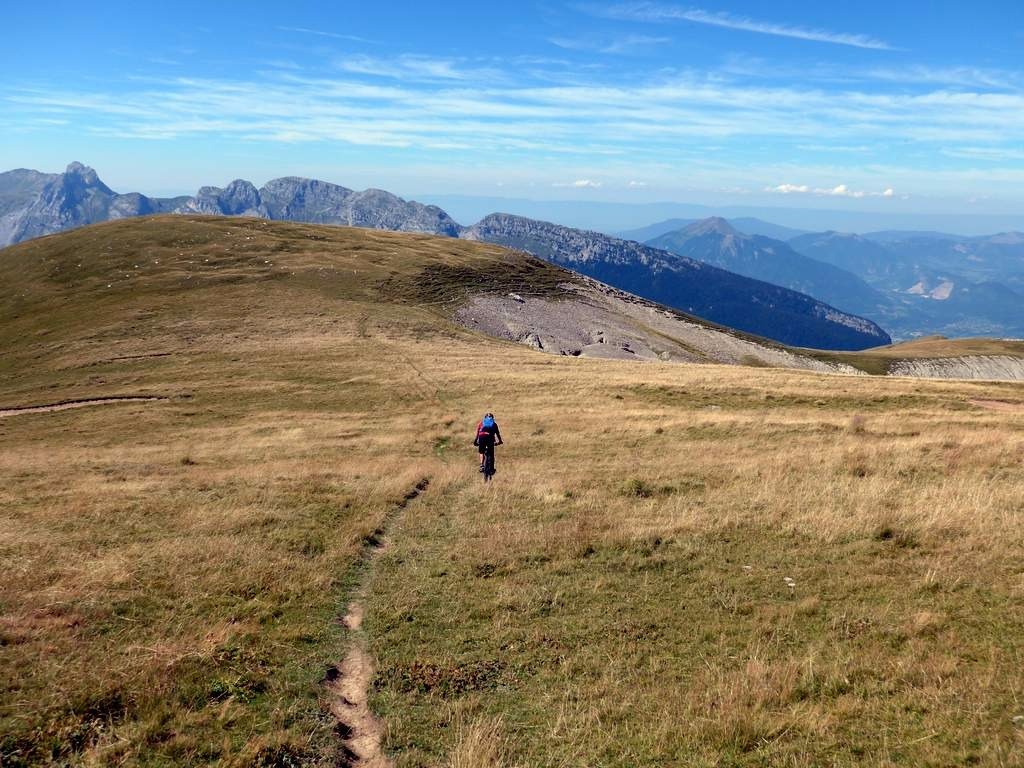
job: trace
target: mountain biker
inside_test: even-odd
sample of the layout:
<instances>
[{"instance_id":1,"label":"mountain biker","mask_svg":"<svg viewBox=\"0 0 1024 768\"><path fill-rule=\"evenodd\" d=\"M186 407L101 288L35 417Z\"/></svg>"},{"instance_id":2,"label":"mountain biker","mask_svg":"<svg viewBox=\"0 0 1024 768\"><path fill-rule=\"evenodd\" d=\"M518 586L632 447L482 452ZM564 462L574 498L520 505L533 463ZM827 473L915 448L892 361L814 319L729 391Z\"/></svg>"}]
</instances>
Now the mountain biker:
<instances>
[{"instance_id":1,"label":"mountain biker","mask_svg":"<svg viewBox=\"0 0 1024 768\"><path fill-rule=\"evenodd\" d=\"M503 443L497 423L492 413L486 413L477 426L474 446L478 446L480 459L480 473L485 471L486 458L489 453L493 455L494 446Z\"/></svg>"}]
</instances>

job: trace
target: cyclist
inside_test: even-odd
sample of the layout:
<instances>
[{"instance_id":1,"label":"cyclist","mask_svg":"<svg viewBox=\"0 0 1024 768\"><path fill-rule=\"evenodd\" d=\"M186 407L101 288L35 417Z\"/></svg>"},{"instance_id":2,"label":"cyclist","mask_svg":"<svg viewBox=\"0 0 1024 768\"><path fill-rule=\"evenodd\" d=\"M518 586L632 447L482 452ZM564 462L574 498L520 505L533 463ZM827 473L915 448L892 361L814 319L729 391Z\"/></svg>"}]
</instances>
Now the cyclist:
<instances>
[{"instance_id":1,"label":"cyclist","mask_svg":"<svg viewBox=\"0 0 1024 768\"><path fill-rule=\"evenodd\" d=\"M491 455L491 468L493 472L493 455L494 447L503 443L497 423L492 413L486 413L477 426L474 444L479 449L480 463L479 471L484 472L486 468L487 456Z\"/></svg>"}]
</instances>

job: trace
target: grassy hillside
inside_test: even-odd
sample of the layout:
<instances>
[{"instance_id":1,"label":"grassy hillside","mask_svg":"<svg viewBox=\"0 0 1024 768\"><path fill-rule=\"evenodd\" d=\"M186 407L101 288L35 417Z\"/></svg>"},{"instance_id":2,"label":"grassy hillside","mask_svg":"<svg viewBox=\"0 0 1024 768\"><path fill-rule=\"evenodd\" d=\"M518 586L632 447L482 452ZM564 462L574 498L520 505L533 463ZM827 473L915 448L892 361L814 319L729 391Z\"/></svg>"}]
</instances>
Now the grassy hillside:
<instances>
[{"instance_id":1,"label":"grassy hillside","mask_svg":"<svg viewBox=\"0 0 1024 768\"><path fill-rule=\"evenodd\" d=\"M445 239L255 221L157 218L113 223L24 244L0 253L0 409L129 394L168 398L0 417L0 563L0 761L4 765L337 765L346 759L323 679L356 641L377 660L369 700L385 721L384 746L400 766L1015 765L1024 750L1021 471L1024 460L1024 389L1020 385L833 376L758 368L648 364L555 357L472 334L447 319L469 286L546 293L561 274L497 248ZM475 470L471 428L484 410L495 410L506 438L494 483L485 488ZM367 610L361 631L349 631L338 620L359 592ZM426 477L431 483L419 499L403 500Z\"/></svg>"}]
</instances>

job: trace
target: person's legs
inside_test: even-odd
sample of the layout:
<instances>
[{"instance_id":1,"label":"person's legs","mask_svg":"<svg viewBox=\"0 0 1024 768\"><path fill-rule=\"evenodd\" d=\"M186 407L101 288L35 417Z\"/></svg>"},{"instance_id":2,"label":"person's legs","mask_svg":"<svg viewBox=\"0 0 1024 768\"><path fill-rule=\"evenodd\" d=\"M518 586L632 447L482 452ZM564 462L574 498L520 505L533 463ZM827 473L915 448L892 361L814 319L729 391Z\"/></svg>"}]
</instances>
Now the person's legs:
<instances>
[{"instance_id":1,"label":"person's legs","mask_svg":"<svg viewBox=\"0 0 1024 768\"><path fill-rule=\"evenodd\" d=\"M493 445L494 443L493 438L489 439L482 437L479 441L480 463L480 471L483 472L486 464L487 456L489 451L493 451Z\"/></svg>"}]
</instances>

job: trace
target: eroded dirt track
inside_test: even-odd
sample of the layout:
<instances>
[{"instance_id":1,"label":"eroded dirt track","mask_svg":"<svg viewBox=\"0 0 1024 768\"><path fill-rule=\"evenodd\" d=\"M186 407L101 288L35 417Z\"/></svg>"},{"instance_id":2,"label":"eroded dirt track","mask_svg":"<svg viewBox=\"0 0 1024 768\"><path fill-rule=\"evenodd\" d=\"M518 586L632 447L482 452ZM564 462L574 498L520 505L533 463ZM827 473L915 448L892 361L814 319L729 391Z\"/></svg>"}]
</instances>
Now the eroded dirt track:
<instances>
[{"instance_id":1,"label":"eroded dirt track","mask_svg":"<svg viewBox=\"0 0 1024 768\"><path fill-rule=\"evenodd\" d=\"M968 401L973 405L991 410L1006 412L1024 412L1024 402L1011 401L991 399L973 399Z\"/></svg>"},{"instance_id":2,"label":"eroded dirt track","mask_svg":"<svg viewBox=\"0 0 1024 768\"><path fill-rule=\"evenodd\" d=\"M336 730L342 741L338 765L353 768L389 768L394 764L384 753L382 747L384 724L372 711L367 700L374 671L374 661L366 649L366 640L362 630L366 596L372 586L375 559L388 545L387 534L391 524L406 506L424 492L430 483L425 477L411 489L389 514L382 524L367 541L364 555L368 560L366 571L353 599L341 621L350 634L350 646L345 658L337 665L328 670L323 681L330 697L330 710L338 722Z\"/></svg>"},{"instance_id":3,"label":"eroded dirt track","mask_svg":"<svg viewBox=\"0 0 1024 768\"><path fill-rule=\"evenodd\" d=\"M61 402L59 403L31 406L19 406L0 409L0 418L25 414L33 414L54 412L98 405L131 402L141 402L166 401L170 398L159 396L141 396L122 396L95 398Z\"/></svg>"}]
</instances>

